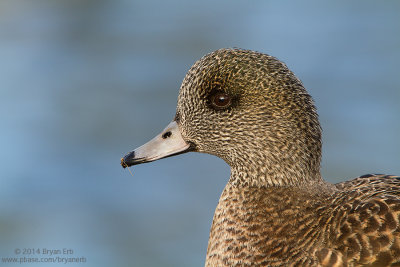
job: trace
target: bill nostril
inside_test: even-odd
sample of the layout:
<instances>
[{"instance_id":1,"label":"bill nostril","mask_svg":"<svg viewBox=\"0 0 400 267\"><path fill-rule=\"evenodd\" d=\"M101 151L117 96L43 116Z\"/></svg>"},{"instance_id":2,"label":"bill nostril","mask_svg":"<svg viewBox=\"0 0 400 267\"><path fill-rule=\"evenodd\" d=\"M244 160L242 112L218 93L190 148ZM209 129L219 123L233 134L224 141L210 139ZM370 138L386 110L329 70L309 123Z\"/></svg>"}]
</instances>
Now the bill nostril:
<instances>
[{"instance_id":1,"label":"bill nostril","mask_svg":"<svg viewBox=\"0 0 400 267\"><path fill-rule=\"evenodd\" d=\"M166 139L172 135L171 131L166 131L168 132L165 132L162 136L163 139Z\"/></svg>"}]
</instances>

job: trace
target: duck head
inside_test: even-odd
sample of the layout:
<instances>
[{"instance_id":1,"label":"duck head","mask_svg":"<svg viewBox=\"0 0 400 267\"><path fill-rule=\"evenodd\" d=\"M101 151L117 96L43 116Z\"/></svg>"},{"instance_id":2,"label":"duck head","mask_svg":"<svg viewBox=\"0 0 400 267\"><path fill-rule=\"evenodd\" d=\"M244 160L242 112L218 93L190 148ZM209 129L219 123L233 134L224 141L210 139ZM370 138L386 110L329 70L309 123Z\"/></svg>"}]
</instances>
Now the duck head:
<instances>
[{"instance_id":1,"label":"duck head","mask_svg":"<svg viewBox=\"0 0 400 267\"><path fill-rule=\"evenodd\" d=\"M181 85L175 118L160 134L146 144L131 152L121 159L121 166L126 167L190 151L208 153L220 157L231 166L230 183L235 185L274 186L295 185L320 182L321 131L316 110L311 97L304 88L300 80L281 62L272 56L248 50L234 49L220 49L203 57L191 67Z\"/></svg>"}]
</instances>

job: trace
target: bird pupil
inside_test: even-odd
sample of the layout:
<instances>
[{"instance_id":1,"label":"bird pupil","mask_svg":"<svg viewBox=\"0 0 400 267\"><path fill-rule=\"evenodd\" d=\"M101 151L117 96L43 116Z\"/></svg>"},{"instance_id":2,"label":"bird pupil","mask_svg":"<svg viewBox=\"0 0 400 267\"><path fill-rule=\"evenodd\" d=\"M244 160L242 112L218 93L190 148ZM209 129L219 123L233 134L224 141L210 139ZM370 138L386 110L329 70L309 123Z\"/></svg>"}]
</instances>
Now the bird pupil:
<instances>
[{"instance_id":1,"label":"bird pupil","mask_svg":"<svg viewBox=\"0 0 400 267\"><path fill-rule=\"evenodd\" d=\"M220 106L224 106L229 103L229 97L227 95L223 94L218 94L216 98L216 105Z\"/></svg>"},{"instance_id":2,"label":"bird pupil","mask_svg":"<svg viewBox=\"0 0 400 267\"><path fill-rule=\"evenodd\" d=\"M216 107L222 108L227 107L230 103L230 96L224 93L217 93L212 96L212 104Z\"/></svg>"}]
</instances>

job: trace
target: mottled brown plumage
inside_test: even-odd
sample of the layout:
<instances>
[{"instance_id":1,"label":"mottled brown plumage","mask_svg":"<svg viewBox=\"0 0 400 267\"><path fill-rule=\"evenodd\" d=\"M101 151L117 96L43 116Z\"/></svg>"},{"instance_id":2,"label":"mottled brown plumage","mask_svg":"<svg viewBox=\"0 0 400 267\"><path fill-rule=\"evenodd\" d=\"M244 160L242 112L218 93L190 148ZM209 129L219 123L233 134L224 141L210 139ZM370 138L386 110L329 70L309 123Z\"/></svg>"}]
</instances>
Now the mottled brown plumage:
<instances>
[{"instance_id":1,"label":"mottled brown plumage","mask_svg":"<svg viewBox=\"0 0 400 267\"><path fill-rule=\"evenodd\" d=\"M400 201L399 197L400 187L400 176L370 175L347 182L337 184L332 188L323 188L319 186L303 187L236 187L228 184L223 193L215 213L211 231L207 256L207 266L277 266L391 266L400 266L400 236L399 229Z\"/></svg>"},{"instance_id":2,"label":"mottled brown plumage","mask_svg":"<svg viewBox=\"0 0 400 267\"><path fill-rule=\"evenodd\" d=\"M282 62L268 55L247 50L233 49L221 49L207 55L195 63L188 72L181 86L175 120L162 134L163 139L174 138L183 139L179 146L180 150L175 147L155 156L146 154L149 149L154 154L154 144L135 150L121 160L124 167L187 151L196 151L215 155L225 160L231 166L231 175L218 203L211 228L205 266L400 266L400 176L365 175L350 181L333 185L324 181L320 174L321 146L321 131L313 102L300 81ZM159 137L157 145L163 142Z\"/></svg>"}]
</instances>

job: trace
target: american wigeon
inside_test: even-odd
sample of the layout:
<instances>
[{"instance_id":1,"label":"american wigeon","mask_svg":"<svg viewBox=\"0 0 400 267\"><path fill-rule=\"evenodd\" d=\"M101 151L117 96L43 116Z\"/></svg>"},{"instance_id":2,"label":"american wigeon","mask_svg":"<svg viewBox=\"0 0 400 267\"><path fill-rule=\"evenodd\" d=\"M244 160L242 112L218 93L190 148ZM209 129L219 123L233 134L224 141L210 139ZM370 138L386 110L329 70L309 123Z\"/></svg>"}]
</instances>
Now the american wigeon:
<instances>
[{"instance_id":1,"label":"american wigeon","mask_svg":"<svg viewBox=\"0 0 400 267\"><path fill-rule=\"evenodd\" d=\"M282 62L271 56L253 51L237 49L220 49L205 56L194 64L188 72L181 86L175 118L162 132L151 141L126 155L121 161L123 168L190 151L213 154L225 160L231 166L231 176L222 194L216 209L211 229L205 266L381 266L400 265L400 177L384 175L364 175L350 181L337 184L331 184L323 180L320 173L321 149L321 130L315 105L299 79Z\"/></svg>"}]
</instances>

